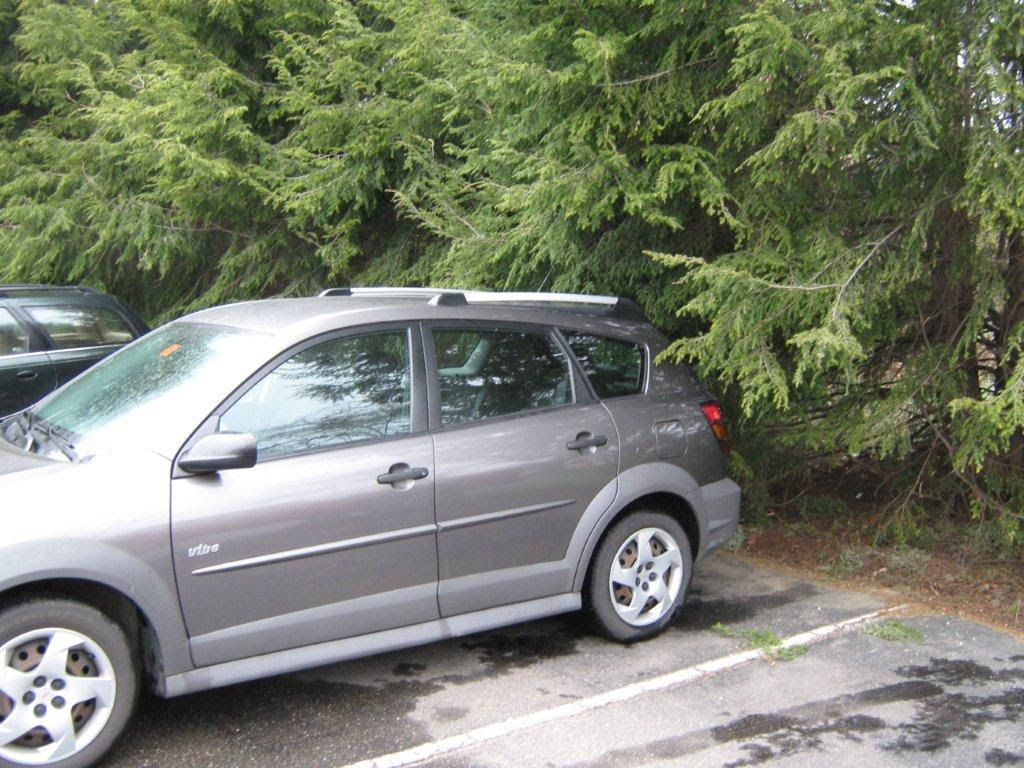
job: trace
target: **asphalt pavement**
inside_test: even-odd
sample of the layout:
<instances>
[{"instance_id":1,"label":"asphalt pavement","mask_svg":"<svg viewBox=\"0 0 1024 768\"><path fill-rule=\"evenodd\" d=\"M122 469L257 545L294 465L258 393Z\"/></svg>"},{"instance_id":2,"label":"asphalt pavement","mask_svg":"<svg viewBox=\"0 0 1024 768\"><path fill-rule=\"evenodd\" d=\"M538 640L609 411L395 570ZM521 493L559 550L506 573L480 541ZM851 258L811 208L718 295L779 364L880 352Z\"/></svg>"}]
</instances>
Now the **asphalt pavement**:
<instances>
[{"instance_id":1,"label":"asphalt pavement","mask_svg":"<svg viewBox=\"0 0 1024 768\"><path fill-rule=\"evenodd\" d=\"M877 597L801 581L723 554L699 565L688 601L675 625L658 639L626 647L592 636L576 614L172 700L147 699L135 727L106 765L139 768L329 767L421 765L450 768L657 766L1024 766L1024 643L1011 636L962 619L934 616L900 617L914 637L887 640L872 633L887 617L864 618L888 607ZM750 645L749 630L785 638L826 627L793 659L739 657ZM860 623L845 628L836 624L856 617Z\"/></svg>"}]
</instances>

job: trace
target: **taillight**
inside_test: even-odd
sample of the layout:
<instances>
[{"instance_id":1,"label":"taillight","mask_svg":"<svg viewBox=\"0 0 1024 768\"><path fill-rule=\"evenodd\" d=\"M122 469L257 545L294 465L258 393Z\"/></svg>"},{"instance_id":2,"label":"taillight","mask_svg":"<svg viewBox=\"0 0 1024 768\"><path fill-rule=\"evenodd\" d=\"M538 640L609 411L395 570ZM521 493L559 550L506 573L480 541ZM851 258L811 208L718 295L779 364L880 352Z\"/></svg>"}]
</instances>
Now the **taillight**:
<instances>
[{"instance_id":1,"label":"taillight","mask_svg":"<svg viewBox=\"0 0 1024 768\"><path fill-rule=\"evenodd\" d=\"M731 440L728 427L726 423L724 413L718 402L714 401L703 402L700 407L712 430L722 450L727 454L731 454Z\"/></svg>"}]
</instances>

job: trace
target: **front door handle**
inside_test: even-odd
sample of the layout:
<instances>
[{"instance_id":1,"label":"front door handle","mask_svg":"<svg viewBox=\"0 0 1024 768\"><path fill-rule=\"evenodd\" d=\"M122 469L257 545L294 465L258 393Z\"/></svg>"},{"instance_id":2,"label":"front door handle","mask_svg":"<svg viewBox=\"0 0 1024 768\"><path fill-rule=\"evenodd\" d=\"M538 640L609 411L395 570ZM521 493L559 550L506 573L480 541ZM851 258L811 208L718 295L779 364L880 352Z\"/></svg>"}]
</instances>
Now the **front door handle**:
<instances>
[{"instance_id":1,"label":"front door handle","mask_svg":"<svg viewBox=\"0 0 1024 768\"><path fill-rule=\"evenodd\" d=\"M35 379L38 375L38 371L28 370L23 370L16 373L16 377L20 380L30 380Z\"/></svg>"},{"instance_id":2,"label":"front door handle","mask_svg":"<svg viewBox=\"0 0 1024 768\"><path fill-rule=\"evenodd\" d=\"M377 483L385 485L396 485L424 479L430 474L426 467L410 467L400 464L391 467L389 472L377 476Z\"/></svg>"},{"instance_id":3,"label":"front door handle","mask_svg":"<svg viewBox=\"0 0 1024 768\"><path fill-rule=\"evenodd\" d=\"M601 447L607 444L608 440L606 436L600 435L583 436L588 433L581 433L577 438L566 445L567 449L572 450L584 450L590 448L594 448Z\"/></svg>"}]
</instances>

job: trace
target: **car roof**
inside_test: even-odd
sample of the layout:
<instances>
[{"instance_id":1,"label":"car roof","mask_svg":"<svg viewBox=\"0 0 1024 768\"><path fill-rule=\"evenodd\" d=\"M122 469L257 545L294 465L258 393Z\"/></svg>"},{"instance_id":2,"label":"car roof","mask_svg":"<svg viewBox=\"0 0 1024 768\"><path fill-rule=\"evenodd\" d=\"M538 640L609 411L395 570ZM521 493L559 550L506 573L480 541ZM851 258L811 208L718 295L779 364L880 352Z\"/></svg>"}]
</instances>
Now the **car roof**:
<instances>
[{"instance_id":1,"label":"car roof","mask_svg":"<svg viewBox=\"0 0 1024 768\"><path fill-rule=\"evenodd\" d=\"M116 311L126 319L136 335L141 335L149 332L149 326L134 310L115 296L86 286L63 286L28 284L0 284L0 305L5 305L13 309L19 308L31 312L34 307L101 307Z\"/></svg>"},{"instance_id":2,"label":"car roof","mask_svg":"<svg viewBox=\"0 0 1024 768\"><path fill-rule=\"evenodd\" d=\"M516 294L506 304L501 294L490 294L486 302L437 301L437 296L451 296L462 292L374 293L362 294L355 290L352 294L328 295L311 298L268 299L219 306L193 313L181 320L229 326L297 341L323 333L357 326L414 320L492 322L552 325L633 338L661 338L638 309L625 318L609 309L615 306L559 301L554 294ZM608 297L580 297L604 300ZM483 294L466 292L471 297ZM546 296L555 296L556 300L550 301Z\"/></svg>"},{"instance_id":3,"label":"car roof","mask_svg":"<svg viewBox=\"0 0 1024 768\"><path fill-rule=\"evenodd\" d=\"M102 292L86 286L62 286L31 284L0 284L0 299L8 301L38 303L41 298L49 302L59 298L61 303L91 303L97 300L108 301L113 298Z\"/></svg>"}]
</instances>

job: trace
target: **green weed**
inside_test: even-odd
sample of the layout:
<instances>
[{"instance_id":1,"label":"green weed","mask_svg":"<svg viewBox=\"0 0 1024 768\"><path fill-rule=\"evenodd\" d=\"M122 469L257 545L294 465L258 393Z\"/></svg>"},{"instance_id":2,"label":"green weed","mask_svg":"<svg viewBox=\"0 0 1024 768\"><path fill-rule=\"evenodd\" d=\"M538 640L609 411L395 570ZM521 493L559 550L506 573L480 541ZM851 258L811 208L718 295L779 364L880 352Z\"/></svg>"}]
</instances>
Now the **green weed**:
<instances>
[{"instance_id":1,"label":"green weed","mask_svg":"<svg viewBox=\"0 0 1024 768\"><path fill-rule=\"evenodd\" d=\"M771 660L776 661L791 661L807 652L807 645L797 645L783 648L781 638L775 633L770 630L757 629L743 630L735 630L719 622L712 626L712 630L721 635L745 640L750 648L758 650Z\"/></svg>"},{"instance_id":2,"label":"green weed","mask_svg":"<svg viewBox=\"0 0 1024 768\"><path fill-rule=\"evenodd\" d=\"M851 547L846 547L841 550L829 564L824 567L825 571L834 577L850 576L859 571L863 565L863 557L857 550Z\"/></svg>"},{"instance_id":3,"label":"green weed","mask_svg":"<svg viewBox=\"0 0 1024 768\"><path fill-rule=\"evenodd\" d=\"M879 624L873 625L864 631L868 634L888 641L919 644L923 642L923 633L918 629L907 625L899 621L888 621Z\"/></svg>"}]
</instances>

